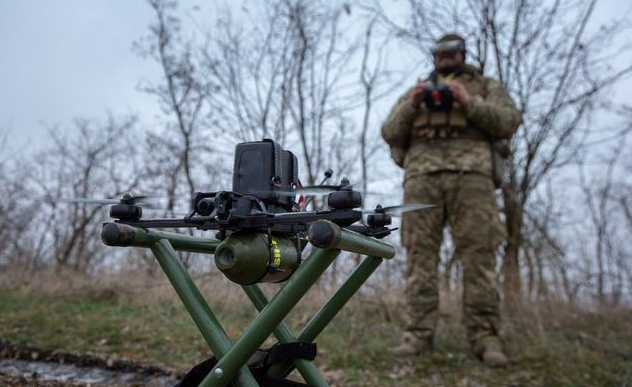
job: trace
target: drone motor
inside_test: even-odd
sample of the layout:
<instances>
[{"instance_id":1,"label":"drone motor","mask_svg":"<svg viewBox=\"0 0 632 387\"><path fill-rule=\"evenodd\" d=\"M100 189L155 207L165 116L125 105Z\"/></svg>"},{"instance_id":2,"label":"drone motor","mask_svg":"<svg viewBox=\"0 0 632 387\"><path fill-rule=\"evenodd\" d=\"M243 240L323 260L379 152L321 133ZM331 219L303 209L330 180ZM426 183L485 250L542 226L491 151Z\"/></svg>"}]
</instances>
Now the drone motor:
<instances>
[{"instance_id":1,"label":"drone motor","mask_svg":"<svg viewBox=\"0 0 632 387\"><path fill-rule=\"evenodd\" d=\"M383 227L391 224L392 222L392 218L390 214L386 213L376 213L374 214L368 215L367 220L367 224L371 227Z\"/></svg>"},{"instance_id":2,"label":"drone motor","mask_svg":"<svg viewBox=\"0 0 632 387\"><path fill-rule=\"evenodd\" d=\"M330 208L335 209L349 209L358 208L362 206L362 196L360 192L351 190L343 190L339 191L332 192L328 194L328 203Z\"/></svg>"},{"instance_id":3,"label":"drone motor","mask_svg":"<svg viewBox=\"0 0 632 387\"><path fill-rule=\"evenodd\" d=\"M142 207L134 205L128 204L116 204L111 206L110 211L110 217L113 218L122 220L131 221L139 220L142 216Z\"/></svg>"}]
</instances>

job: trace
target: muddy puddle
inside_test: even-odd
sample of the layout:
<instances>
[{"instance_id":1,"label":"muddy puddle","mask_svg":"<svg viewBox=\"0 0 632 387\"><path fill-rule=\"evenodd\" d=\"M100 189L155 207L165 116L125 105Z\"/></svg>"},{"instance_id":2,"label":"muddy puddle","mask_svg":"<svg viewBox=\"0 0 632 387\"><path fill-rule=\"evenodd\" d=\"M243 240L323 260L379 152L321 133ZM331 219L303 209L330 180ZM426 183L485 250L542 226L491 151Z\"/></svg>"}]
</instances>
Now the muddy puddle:
<instances>
[{"instance_id":1,"label":"muddy puddle","mask_svg":"<svg viewBox=\"0 0 632 387\"><path fill-rule=\"evenodd\" d=\"M0 341L0 386L8 385L49 386L135 386L162 387L175 386L180 376L173 370L133 360L120 359L92 354L84 354L67 351L53 350L46 350Z\"/></svg>"},{"instance_id":2,"label":"muddy puddle","mask_svg":"<svg viewBox=\"0 0 632 387\"><path fill-rule=\"evenodd\" d=\"M130 372L125 372L115 371L93 367L81 367L70 364L62 364L50 362L31 361L16 359L0 359L0 373L16 377L21 376L31 379L36 379L44 381L54 381L66 383L71 383L113 385L137 385L161 387L173 386L176 382L170 377L165 376L141 375Z\"/></svg>"}]
</instances>

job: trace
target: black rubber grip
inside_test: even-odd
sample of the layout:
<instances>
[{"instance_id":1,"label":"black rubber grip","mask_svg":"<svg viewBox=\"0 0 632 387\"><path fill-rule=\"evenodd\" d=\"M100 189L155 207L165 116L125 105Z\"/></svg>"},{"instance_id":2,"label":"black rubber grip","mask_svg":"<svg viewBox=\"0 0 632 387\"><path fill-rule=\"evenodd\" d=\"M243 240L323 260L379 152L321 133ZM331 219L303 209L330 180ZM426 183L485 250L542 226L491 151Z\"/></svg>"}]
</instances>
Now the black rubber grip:
<instances>
[{"instance_id":1,"label":"black rubber grip","mask_svg":"<svg viewBox=\"0 0 632 387\"><path fill-rule=\"evenodd\" d=\"M308 231L308 240L315 246L321 248L336 248L340 242L341 238L341 230L339 226L332 222L327 220L318 220L311 224Z\"/></svg>"},{"instance_id":2,"label":"black rubber grip","mask_svg":"<svg viewBox=\"0 0 632 387\"><path fill-rule=\"evenodd\" d=\"M102 229L101 238L104 244L111 246L131 246L134 240L135 231L133 227L127 225L114 223L106 223Z\"/></svg>"}]
</instances>

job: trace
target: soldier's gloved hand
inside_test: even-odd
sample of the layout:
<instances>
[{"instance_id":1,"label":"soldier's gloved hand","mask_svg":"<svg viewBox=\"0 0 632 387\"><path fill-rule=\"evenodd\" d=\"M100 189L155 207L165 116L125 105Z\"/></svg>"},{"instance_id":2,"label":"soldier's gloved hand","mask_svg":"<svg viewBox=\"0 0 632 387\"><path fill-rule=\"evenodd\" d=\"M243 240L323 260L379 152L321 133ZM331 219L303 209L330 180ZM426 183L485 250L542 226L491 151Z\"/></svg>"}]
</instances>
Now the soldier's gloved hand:
<instances>
[{"instance_id":1,"label":"soldier's gloved hand","mask_svg":"<svg viewBox=\"0 0 632 387\"><path fill-rule=\"evenodd\" d=\"M413 108L417 109L421 103L423 99L423 90L431 84L431 82L425 81L424 82L420 82L417 86L414 87L411 95L411 99L410 101Z\"/></svg>"},{"instance_id":2,"label":"soldier's gloved hand","mask_svg":"<svg viewBox=\"0 0 632 387\"><path fill-rule=\"evenodd\" d=\"M406 153L403 149L397 148L391 148L391 156L396 165L403 169L404 165L404 162L406 154Z\"/></svg>"},{"instance_id":3,"label":"soldier's gloved hand","mask_svg":"<svg viewBox=\"0 0 632 387\"><path fill-rule=\"evenodd\" d=\"M472 97L465 87L460 81L456 80L449 80L445 82L445 83L448 88L452 93L456 102L463 106L467 105Z\"/></svg>"}]
</instances>

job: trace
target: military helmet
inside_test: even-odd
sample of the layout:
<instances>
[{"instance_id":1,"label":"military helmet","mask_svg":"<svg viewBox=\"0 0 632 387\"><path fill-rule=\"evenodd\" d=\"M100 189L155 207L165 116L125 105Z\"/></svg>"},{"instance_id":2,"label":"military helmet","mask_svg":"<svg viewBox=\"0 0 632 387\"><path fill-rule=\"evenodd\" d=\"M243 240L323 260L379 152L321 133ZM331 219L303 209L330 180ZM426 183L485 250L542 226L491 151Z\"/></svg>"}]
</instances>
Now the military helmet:
<instances>
[{"instance_id":1,"label":"military helmet","mask_svg":"<svg viewBox=\"0 0 632 387\"><path fill-rule=\"evenodd\" d=\"M430 48L430 52L434 55L441 52L458 51L462 52L465 56L466 50L465 42L464 38L457 34L452 33L444 35L436 41L434 45Z\"/></svg>"}]
</instances>

